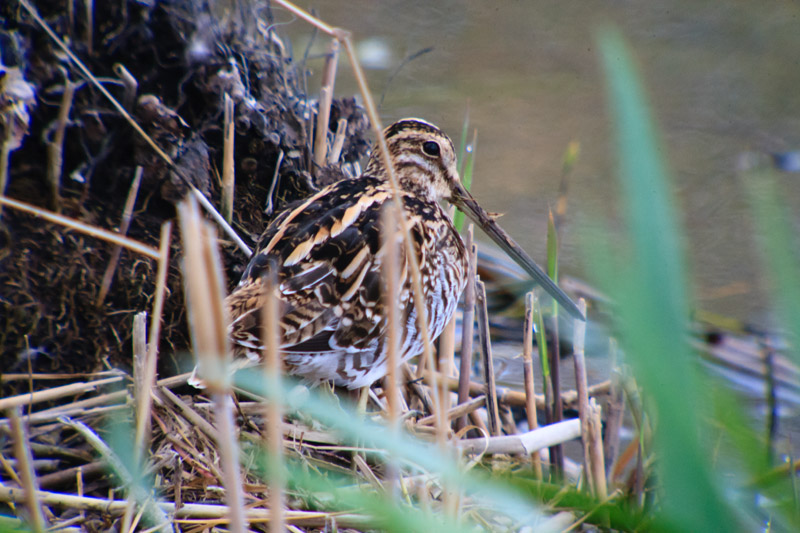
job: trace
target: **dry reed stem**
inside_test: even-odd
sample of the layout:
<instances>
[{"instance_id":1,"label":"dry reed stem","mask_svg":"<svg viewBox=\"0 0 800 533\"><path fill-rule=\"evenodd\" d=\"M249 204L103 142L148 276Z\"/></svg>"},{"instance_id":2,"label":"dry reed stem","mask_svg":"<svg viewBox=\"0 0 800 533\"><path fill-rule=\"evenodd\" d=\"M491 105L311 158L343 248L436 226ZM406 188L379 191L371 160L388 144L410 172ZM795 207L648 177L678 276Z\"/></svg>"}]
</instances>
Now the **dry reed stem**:
<instances>
[{"instance_id":1,"label":"dry reed stem","mask_svg":"<svg viewBox=\"0 0 800 533\"><path fill-rule=\"evenodd\" d=\"M14 451L21 480L21 484L24 494L24 501L30 516L30 526L34 532L42 532L46 527L43 509L41 503L36 497L38 490L36 475L32 464L33 460L26 429L21 419L21 409L18 405L8 409L8 416L10 423L14 447Z\"/></svg>"},{"instance_id":2,"label":"dry reed stem","mask_svg":"<svg viewBox=\"0 0 800 533\"><path fill-rule=\"evenodd\" d=\"M215 407L215 417L218 426L216 436L231 523L231 532L240 533L245 530L244 498L239 465L239 449L231 395L230 361L231 357L227 327L229 321L224 301L224 284L220 258L213 228L202 219L192 196L188 196L178 207L184 253L183 269L187 304L194 351L197 359L200 374L211 394Z\"/></svg>"},{"instance_id":3,"label":"dry reed stem","mask_svg":"<svg viewBox=\"0 0 800 533\"><path fill-rule=\"evenodd\" d=\"M446 414L446 419L451 420L462 417L464 417L482 407L486 404L486 399L485 395L481 395L474 398L469 399L465 402L454 407L448 410ZM435 415L430 415L417 420L417 427L422 426L429 425L435 422Z\"/></svg>"},{"instance_id":4,"label":"dry reed stem","mask_svg":"<svg viewBox=\"0 0 800 533\"><path fill-rule=\"evenodd\" d=\"M5 191L8 183L9 168L10 164L12 131L12 128L5 128L6 136L0 140L0 196L5 195ZM2 215L2 205L0 202L0 215Z\"/></svg>"},{"instance_id":5,"label":"dry reed stem","mask_svg":"<svg viewBox=\"0 0 800 533\"><path fill-rule=\"evenodd\" d=\"M504 404L511 406L522 407L526 407L526 396L524 392L513 390L503 387L496 387L498 402ZM607 394L610 389L611 384L610 379L588 387L589 396L595 396L603 394ZM569 406L573 404L577 401L577 391L572 390L562 392L561 396L564 405ZM485 393L485 384L469 381L469 394L473 396ZM458 390L459 382L454 378L440 375L438 379L446 379L450 390L454 391ZM536 404L538 409L543 409L545 405L545 399L543 395L536 394Z\"/></svg>"},{"instance_id":6,"label":"dry reed stem","mask_svg":"<svg viewBox=\"0 0 800 533\"><path fill-rule=\"evenodd\" d=\"M223 130L223 149L221 203L221 213L226 222L232 223L234 199L235 165L234 162L234 139L235 141L233 114L234 112L234 103L227 91L224 95Z\"/></svg>"},{"instance_id":7,"label":"dry reed stem","mask_svg":"<svg viewBox=\"0 0 800 533\"><path fill-rule=\"evenodd\" d=\"M479 331L479 335L483 359L486 401L489 423L489 429L492 436L498 436L501 434L499 413L497 402L497 394L490 338L486 295L485 284L476 277L475 283L476 303Z\"/></svg>"},{"instance_id":8,"label":"dry reed stem","mask_svg":"<svg viewBox=\"0 0 800 533\"><path fill-rule=\"evenodd\" d=\"M124 207L122 218L118 232L119 235L126 237L129 229L134 207L143 173L143 167L137 166L135 170L134 177L130 186ZM96 299L96 306L100 306L105 299L109 290L121 255L122 249L121 245L116 245L112 251L110 259L103 276L99 293Z\"/></svg>"},{"instance_id":9,"label":"dry reed stem","mask_svg":"<svg viewBox=\"0 0 800 533\"><path fill-rule=\"evenodd\" d=\"M155 299L152 310L142 383L144 394L137 396L137 420L134 451L136 463L140 463L144 456L146 442L150 433L151 412L152 398L151 394L156 380L157 360L163 310L166 293L166 281L168 272L172 222L166 221L161 227L158 268L156 276Z\"/></svg>"},{"instance_id":10,"label":"dry reed stem","mask_svg":"<svg viewBox=\"0 0 800 533\"><path fill-rule=\"evenodd\" d=\"M55 213L5 196L0 196L0 205L6 205L18 210L38 217L43 219L97 238L111 243L116 244L148 257L155 259L159 258L158 251L154 248L135 240L120 236L116 233L61 215Z\"/></svg>"},{"instance_id":11,"label":"dry reed stem","mask_svg":"<svg viewBox=\"0 0 800 533\"><path fill-rule=\"evenodd\" d=\"M69 59L90 82L111 104L129 124L161 158L168 164L169 168L184 180L189 186L204 208L220 225L228 236L234 241L247 257L251 256L252 252L231 226L221 216L210 202L185 176L182 170L177 167L172 159L142 128L133 118L123 105L119 103L101 83L42 18L28 0L19 0L20 4L66 55Z\"/></svg>"},{"instance_id":12,"label":"dry reed stem","mask_svg":"<svg viewBox=\"0 0 800 533\"><path fill-rule=\"evenodd\" d=\"M36 499L43 505L116 514L123 513L128 500L106 499L39 490L35 492ZM173 502L157 502L158 507L165 512L174 515L178 524L189 525L193 523L189 518L224 518L227 513L227 506L221 505L194 503L184 503L178 510ZM324 525L324 518L335 516L340 523L352 527L362 527L371 523L370 518L350 513L335 513L308 511L292 511L286 513L287 522L309 526ZM25 491L22 489L0 486L0 501L11 503L25 503ZM254 523L268 522L270 518L268 510L258 509L248 509L247 518ZM224 520L218 524L226 524Z\"/></svg>"},{"instance_id":13,"label":"dry reed stem","mask_svg":"<svg viewBox=\"0 0 800 533\"><path fill-rule=\"evenodd\" d=\"M590 491L593 495L597 496L598 481L593 477L596 470L592 462L592 455L590 451L590 416L587 377L586 372L584 348L585 344L585 322L575 320L573 334L573 359L575 374L576 388L578 395L578 410L581 423L581 431L584 460L584 470ZM577 304L583 313L586 308L585 300L581 298Z\"/></svg>"},{"instance_id":14,"label":"dry reed stem","mask_svg":"<svg viewBox=\"0 0 800 533\"><path fill-rule=\"evenodd\" d=\"M335 165L339 161L346 137L347 124L348 122L346 118L340 118L337 123L337 128L334 137L334 139L331 150L328 157L328 165Z\"/></svg>"},{"instance_id":15,"label":"dry reed stem","mask_svg":"<svg viewBox=\"0 0 800 533\"><path fill-rule=\"evenodd\" d=\"M47 181L49 189L49 207L55 212L60 212L60 185L63 162L63 147L65 132L76 89L78 85L70 81L65 71L65 82L52 140L46 141L47 163Z\"/></svg>"},{"instance_id":16,"label":"dry reed stem","mask_svg":"<svg viewBox=\"0 0 800 533\"><path fill-rule=\"evenodd\" d=\"M462 337L460 365L458 387L458 403L462 404L466 402L469 396L469 387L472 365L474 330L475 288L475 283L477 264L477 246L474 242L474 225L470 223L467 232L465 246L468 253L468 265L467 282L464 293L464 305L462 317ZM465 416L457 420L456 429L458 432L468 424Z\"/></svg>"},{"instance_id":17,"label":"dry reed stem","mask_svg":"<svg viewBox=\"0 0 800 533\"><path fill-rule=\"evenodd\" d=\"M94 24L94 0L86 0L84 4L85 12L84 11L85 19L85 41L87 52L89 56L93 55Z\"/></svg>"},{"instance_id":18,"label":"dry reed stem","mask_svg":"<svg viewBox=\"0 0 800 533\"><path fill-rule=\"evenodd\" d=\"M121 381L124 377L122 374L107 378L88 382L78 382L30 393L26 393L1 399L0 400L0 411L24 405L32 405L37 403L59 399L64 397L88 392L94 390L100 386Z\"/></svg>"},{"instance_id":19,"label":"dry reed stem","mask_svg":"<svg viewBox=\"0 0 800 533\"><path fill-rule=\"evenodd\" d=\"M420 332L423 345L423 358L429 369L427 376L431 390L437 390L438 386L433 357L432 344L427 326L427 309L423 297L420 267L415 251L415 245L408 231L409 226L403 209L397 209L398 221L402 232L406 255L408 263L418 327ZM364 74L359 62L349 33L337 29L337 38L343 41L372 126L388 176L393 198L401 198L401 191L394 166L389 154L381 122ZM281 1L282 5L286 2Z\"/></svg>"},{"instance_id":20,"label":"dry reed stem","mask_svg":"<svg viewBox=\"0 0 800 533\"><path fill-rule=\"evenodd\" d=\"M589 464L592 470L591 478L593 482L594 493L597 498L603 500L607 498L608 491L606 477L606 471L604 459L604 449L602 437L602 411L600 407L592 397L587 409L587 415L589 422L588 432L589 446Z\"/></svg>"},{"instance_id":21,"label":"dry reed stem","mask_svg":"<svg viewBox=\"0 0 800 533\"><path fill-rule=\"evenodd\" d=\"M525 405L526 414L529 430L534 430L538 428L535 388L534 385L534 373L532 351L533 353L533 306L534 296L532 292L528 292L525 298L525 308L523 338L523 369L524 373ZM542 479L542 466L539 451L532 453L531 458L535 479Z\"/></svg>"},{"instance_id":22,"label":"dry reed stem","mask_svg":"<svg viewBox=\"0 0 800 533\"><path fill-rule=\"evenodd\" d=\"M147 335L146 328L147 314L144 310L134 315L132 334L133 354L133 369L134 397L137 402L145 390L144 383L145 365L147 345Z\"/></svg>"},{"instance_id":23,"label":"dry reed stem","mask_svg":"<svg viewBox=\"0 0 800 533\"><path fill-rule=\"evenodd\" d=\"M327 158L328 142L328 134L330 118L330 113L333 97L340 45L338 40L334 38L330 42L326 58L321 81L322 85L318 105L318 112L316 126L314 148L314 162L317 169L324 166Z\"/></svg>"},{"instance_id":24,"label":"dry reed stem","mask_svg":"<svg viewBox=\"0 0 800 533\"><path fill-rule=\"evenodd\" d=\"M398 367L400 363L398 350L400 337L398 305L399 299L399 290L398 267L399 257L396 240L397 230L396 225L397 217L395 213L396 206L393 201L386 204L385 210L382 214L382 231L381 235L386 252L386 259L382 264L382 274L386 283L387 313L387 330L386 334L387 352L387 373L384 379L385 394L387 402L387 414L392 431L398 431L399 411Z\"/></svg>"},{"instance_id":25,"label":"dry reed stem","mask_svg":"<svg viewBox=\"0 0 800 533\"><path fill-rule=\"evenodd\" d=\"M6 383L14 381L23 380L45 381L50 380L65 380L83 377L106 377L119 374L119 370L103 370L105 371L78 373L35 373L31 374L11 373L3 374L0 378L0 383Z\"/></svg>"},{"instance_id":26,"label":"dry reed stem","mask_svg":"<svg viewBox=\"0 0 800 533\"><path fill-rule=\"evenodd\" d=\"M457 446L466 453L503 454L520 454L529 455L536 451L572 440L580 436L581 432L580 422L577 418L568 420L542 427L536 430L522 434L486 437L487 438L464 439L456 442Z\"/></svg>"},{"instance_id":27,"label":"dry reed stem","mask_svg":"<svg viewBox=\"0 0 800 533\"><path fill-rule=\"evenodd\" d=\"M263 358L264 362L263 369L265 382L274 395L265 402L264 411L264 435L269 464L269 475L268 484L269 488L270 532L281 533L285 530L284 519L284 500L285 480L283 474L283 440L282 427L283 415L282 406L278 398L281 385L280 378L282 371L279 337L279 302L275 296L276 273L274 268L270 268L265 280L265 293L267 297L262 313L262 338L264 342Z\"/></svg>"}]
</instances>

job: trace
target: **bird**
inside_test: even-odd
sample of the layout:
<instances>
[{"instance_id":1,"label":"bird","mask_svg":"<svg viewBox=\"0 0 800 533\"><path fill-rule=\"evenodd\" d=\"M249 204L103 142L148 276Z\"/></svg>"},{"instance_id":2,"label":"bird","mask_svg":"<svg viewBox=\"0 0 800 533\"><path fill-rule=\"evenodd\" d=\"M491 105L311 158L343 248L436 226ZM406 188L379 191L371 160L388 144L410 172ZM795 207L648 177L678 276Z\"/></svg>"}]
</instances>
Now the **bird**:
<instances>
[{"instance_id":1,"label":"bird","mask_svg":"<svg viewBox=\"0 0 800 533\"><path fill-rule=\"evenodd\" d=\"M410 117L391 124L382 132L399 186L397 199L379 145L374 148L360 177L337 181L307 198L291 203L267 225L238 284L225 300L230 318L229 334L233 344L234 360L258 361L263 353L261 318L270 290L279 303L278 338L284 369L313 385L326 381L351 389L367 387L388 373L387 306L396 305L399 322L399 359L403 362L423 352L423 340L415 308L409 261L403 246L397 245L398 298L394 302L385 297L387 287L383 267L388 255L381 228L384 208L392 201L402 209L421 275L421 287L430 338L436 339L455 312L458 300L467 282L467 250L447 211L439 201L446 200L466 213L570 313L583 317L575 304L476 202L461 182L457 169L457 154L451 139L441 129L423 120Z\"/></svg>"}]
</instances>

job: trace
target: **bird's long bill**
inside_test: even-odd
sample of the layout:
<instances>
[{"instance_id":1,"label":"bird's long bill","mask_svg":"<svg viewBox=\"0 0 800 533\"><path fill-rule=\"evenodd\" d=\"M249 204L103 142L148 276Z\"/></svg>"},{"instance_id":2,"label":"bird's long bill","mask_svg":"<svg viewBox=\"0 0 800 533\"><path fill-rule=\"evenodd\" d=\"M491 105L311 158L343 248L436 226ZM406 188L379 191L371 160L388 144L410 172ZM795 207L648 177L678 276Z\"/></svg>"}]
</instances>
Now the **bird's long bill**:
<instances>
[{"instance_id":1,"label":"bird's long bill","mask_svg":"<svg viewBox=\"0 0 800 533\"><path fill-rule=\"evenodd\" d=\"M542 287L553 297L555 301L574 317L585 321L585 318L573 300L559 288L556 284L536 263L477 203L470 193L459 184L454 189L450 201L454 204L482 228L485 233L496 243Z\"/></svg>"}]
</instances>

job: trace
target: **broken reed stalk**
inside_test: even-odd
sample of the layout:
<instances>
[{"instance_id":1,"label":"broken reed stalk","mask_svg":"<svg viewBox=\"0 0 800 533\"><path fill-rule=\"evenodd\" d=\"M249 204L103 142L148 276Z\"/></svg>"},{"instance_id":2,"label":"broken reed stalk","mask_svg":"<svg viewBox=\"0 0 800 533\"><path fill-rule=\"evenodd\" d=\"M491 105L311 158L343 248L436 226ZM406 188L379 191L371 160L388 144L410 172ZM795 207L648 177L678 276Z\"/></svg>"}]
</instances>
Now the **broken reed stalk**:
<instances>
[{"instance_id":1,"label":"broken reed stalk","mask_svg":"<svg viewBox=\"0 0 800 533\"><path fill-rule=\"evenodd\" d=\"M576 419L572 419L545 426L523 434L497 436L456 441L456 445L466 453L503 454L514 454L529 455L536 451L563 443L579 437L581 433L580 421Z\"/></svg>"},{"instance_id":2,"label":"broken reed stalk","mask_svg":"<svg viewBox=\"0 0 800 533\"><path fill-rule=\"evenodd\" d=\"M142 310L134 315L132 334L133 356L133 369L134 397L138 404L138 400L145 391L144 383L145 365L147 345L147 334L146 330L147 312Z\"/></svg>"},{"instance_id":3,"label":"broken reed stalk","mask_svg":"<svg viewBox=\"0 0 800 533\"><path fill-rule=\"evenodd\" d=\"M115 63L112 67L113 72L120 78L124 87L123 102L122 102L126 109L132 109L133 107L138 90L138 82L134 76L120 63Z\"/></svg>"},{"instance_id":4,"label":"broken reed stalk","mask_svg":"<svg viewBox=\"0 0 800 533\"><path fill-rule=\"evenodd\" d=\"M315 167L318 169L325 165L327 159L328 139L327 141L330 118L330 112L332 103L338 60L340 44L336 38L331 40L326 58L322 76L322 84L318 106L318 114L316 123L316 127L314 149L314 159Z\"/></svg>"},{"instance_id":5,"label":"broken reed stalk","mask_svg":"<svg viewBox=\"0 0 800 533\"><path fill-rule=\"evenodd\" d=\"M224 96L223 129L223 151L222 174L221 207L221 213L227 223L231 224L233 211L234 199L235 166L234 161L234 141L235 137L234 130L234 103L227 91Z\"/></svg>"},{"instance_id":6,"label":"broken reed stalk","mask_svg":"<svg viewBox=\"0 0 800 533\"><path fill-rule=\"evenodd\" d=\"M604 437L605 465L609 470L616 463L619 452L620 435L625 411L624 396L624 392L621 383L622 370L619 363L618 356L617 343L615 339L609 338L609 357L611 369L611 387L609 393L609 399L607 403L607 411L605 433Z\"/></svg>"},{"instance_id":7,"label":"broken reed stalk","mask_svg":"<svg viewBox=\"0 0 800 533\"><path fill-rule=\"evenodd\" d=\"M212 396L215 407L216 437L220 455L226 498L230 514L230 530L236 533L245 532L244 498L239 465L239 448L231 398L230 351L227 327L229 321L224 301L224 284L220 257L213 228L202 219L193 196L189 195L178 207L184 253L183 269L186 299L193 345L201 377Z\"/></svg>"},{"instance_id":8,"label":"broken reed stalk","mask_svg":"<svg viewBox=\"0 0 800 533\"><path fill-rule=\"evenodd\" d=\"M265 280L266 301L262 311L263 316L262 336L264 348L263 355L264 363L263 368L265 384L271 392L265 403L264 410L264 435L269 465L269 477L267 481L269 488L269 506L271 513L270 532L281 533L285 530L284 517L284 499L285 481L283 473L283 437L282 428L283 414L280 395L282 369L279 336L279 300L274 296L277 279L275 268L270 268Z\"/></svg>"},{"instance_id":9,"label":"broken reed stalk","mask_svg":"<svg viewBox=\"0 0 800 533\"><path fill-rule=\"evenodd\" d=\"M55 212L60 212L60 185L63 162L63 146L66 127L69 121L69 115L72 105L77 84L72 82L68 77L65 70L65 81L59 111L51 139L46 141L47 163L47 181L49 190L48 207Z\"/></svg>"},{"instance_id":10,"label":"broken reed stalk","mask_svg":"<svg viewBox=\"0 0 800 533\"><path fill-rule=\"evenodd\" d=\"M476 276L475 281L476 304L479 329L479 335L483 359L485 386L489 424L489 428L491 436L498 436L501 434L499 412L497 402L497 398L495 378L490 338L487 306L485 284Z\"/></svg>"},{"instance_id":11,"label":"broken reed stalk","mask_svg":"<svg viewBox=\"0 0 800 533\"><path fill-rule=\"evenodd\" d=\"M143 167L137 166L135 170L134 177L130 186L124 207L122 218L118 232L121 236L126 237L129 229L134 207L142 177L143 171ZM121 245L117 244L112 251L110 259L103 276L100 289L95 304L98 308L103 302L108 293L121 255L122 249Z\"/></svg>"},{"instance_id":12,"label":"broken reed stalk","mask_svg":"<svg viewBox=\"0 0 800 533\"><path fill-rule=\"evenodd\" d=\"M137 396L137 416L134 451L136 464L141 464L145 455L146 443L150 434L151 411L152 399L151 392L155 386L156 380L157 359L164 303L166 296L166 285L169 263L169 257L172 223L168 221L161 225L158 267L156 277L155 297L151 316L151 320L142 380L142 394Z\"/></svg>"},{"instance_id":13,"label":"broken reed stalk","mask_svg":"<svg viewBox=\"0 0 800 533\"><path fill-rule=\"evenodd\" d=\"M3 196L0 196L0 205L5 205L26 213L31 214L40 218L100 239L111 243L116 244L148 257L155 259L159 259L159 254L156 249L138 241L121 236L116 233L61 215L42 209L38 207Z\"/></svg>"},{"instance_id":14,"label":"broken reed stalk","mask_svg":"<svg viewBox=\"0 0 800 533\"><path fill-rule=\"evenodd\" d=\"M34 7L30 4L29 0L19 0L20 4L66 55L70 61L111 104L115 109L147 144L153 149L156 154L164 160L172 171L176 173L190 188L197 198L202 206L223 229L227 236L232 239L248 258L252 255L252 251L230 225L224 219L210 202L186 177L181 169L177 167L172 159L143 129L133 118L123 105L118 102L105 87L42 18ZM0 172L3 164L0 159ZM0 183L2 180L2 171L0 173ZM8 158L4 158L6 162Z\"/></svg>"},{"instance_id":15,"label":"broken reed stalk","mask_svg":"<svg viewBox=\"0 0 800 533\"><path fill-rule=\"evenodd\" d=\"M346 137L348 120L345 118L340 118L337 123L337 127L331 149L328 158L328 165L336 165L339 161Z\"/></svg>"},{"instance_id":16,"label":"broken reed stalk","mask_svg":"<svg viewBox=\"0 0 800 533\"><path fill-rule=\"evenodd\" d=\"M578 410L581 423L581 431L584 460L584 470L588 486L592 494L597 496L599 483L594 477L596 469L592 462L593 457L590 450L591 435L590 426L590 412L584 350L585 342L585 322L575 320L573 338L573 359L575 374L576 388L578 395ZM585 315L585 300L581 298L577 304Z\"/></svg>"},{"instance_id":17,"label":"broken reed stalk","mask_svg":"<svg viewBox=\"0 0 800 533\"><path fill-rule=\"evenodd\" d=\"M125 377L121 372L120 374L107 378L86 382L78 382L65 385L42 390L31 393L27 393L0 399L0 411L19 406L36 404L41 402L55 400L69 396L84 393L95 390L99 386L121 381Z\"/></svg>"},{"instance_id":18,"label":"broken reed stalk","mask_svg":"<svg viewBox=\"0 0 800 533\"><path fill-rule=\"evenodd\" d=\"M528 292L525 298L525 309L523 339L523 363L525 396L526 400L525 408L529 430L536 430L538 426L534 380L533 357L532 358L533 346L533 305L534 297L532 292ZM542 468L540 454L537 450L531 456L533 471L536 479L542 479Z\"/></svg>"},{"instance_id":19,"label":"broken reed stalk","mask_svg":"<svg viewBox=\"0 0 800 533\"><path fill-rule=\"evenodd\" d=\"M591 398L587 411L587 415L589 423L589 444L590 464L593 471L592 476L594 483L595 496L600 500L605 500L608 496L608 492L604 459L604 447L602 438L602 409L596 402L595 398Z\"/></svg>"},{"instance_id":20,"label":"broken reed stalk","mask_svg":"<svg viewBox=\"0 0 800 533\"><path fill-rule=\"evenodd\" d=\"M474 242L474 224L469 224L466 235L465 244L468 255L468 265L467 282L464 293L464 304L462 318L462 335L458 390L458 404L464 404L469 397L469 387L472 365L474 330L475 288L475 283L477 264L477 246ZM463 416L456 421L456 432L467 426L467 417Z\"/></svg>"},{"instance_id":21,"label":"broken reed stalk","mask_svg":"<svg viewBox=\"0 0 800 533\"><path fill-rule=\"evenodd\" d=\"M38 491L36 476L33 466L33 460L26 429L21 419L21 409L18 405L8 410L8 414L14 446L14 451L22 487L24 492L24 501L30 516L30 524L32 531L37 533L45 531L46 526L43 509L36 495Z\"/></svg>"}]
</instances>

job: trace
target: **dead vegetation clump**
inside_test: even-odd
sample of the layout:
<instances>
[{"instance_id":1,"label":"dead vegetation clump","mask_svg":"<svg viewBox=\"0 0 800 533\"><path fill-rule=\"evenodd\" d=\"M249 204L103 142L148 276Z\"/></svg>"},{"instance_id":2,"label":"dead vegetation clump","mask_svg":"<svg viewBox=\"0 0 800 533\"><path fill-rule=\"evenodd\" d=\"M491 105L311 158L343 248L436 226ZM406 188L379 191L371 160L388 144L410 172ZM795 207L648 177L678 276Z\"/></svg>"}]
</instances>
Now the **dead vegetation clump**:
<instances>
[{"instance_id":1,"label":"dead vegetation clump","mask_svg":"<svg viewBox=\"0 0 800 533\"><path fill-rule=\"evenodd\" d=\"M4 195L111 231L123 227L124 207L129 194L135 199L126 235L156 247L162 222L175 217L175 204L195 187L218 206L222 187L224 107L226 94L233 104L235 189L232 225L250 246L279 205L314 191L320 181L310 153L318 104L303 93L304 66L293 59L291 50L272 29L272 13L265 5L221 19L207 3L193 1L143 2L122 0L95 3L90 14L67 2L37 2L36 9L53 31L69 42L69 49L174 162L172 169L78 69L19 1L5 2L0 9L0 46L2 54L4 136L9 164ZM124 250L114 265L114 246L5 207L0 222L0 367L6 372L83 372L130 365L132 314L151 308L156 266L152 259ZM189 350L179 264L181 253L179 239L174 239L163 322L161 371L174 374L180 364L172 356ZM352 98L333 100L329 123L333 133L342 118L348 122L341 157L346 163L358 160L367 150L365 114ZM247 258L231 243L224 243L223 251L229 283L237 281ZM272 194L272 211L264 212L275 175L280 176ZM142 167L139 189L132 189L137 167Z\"/></svg>"}]
</instances>

